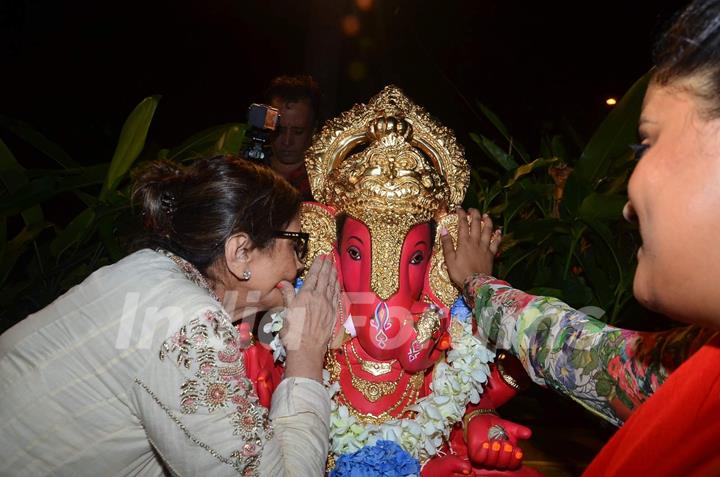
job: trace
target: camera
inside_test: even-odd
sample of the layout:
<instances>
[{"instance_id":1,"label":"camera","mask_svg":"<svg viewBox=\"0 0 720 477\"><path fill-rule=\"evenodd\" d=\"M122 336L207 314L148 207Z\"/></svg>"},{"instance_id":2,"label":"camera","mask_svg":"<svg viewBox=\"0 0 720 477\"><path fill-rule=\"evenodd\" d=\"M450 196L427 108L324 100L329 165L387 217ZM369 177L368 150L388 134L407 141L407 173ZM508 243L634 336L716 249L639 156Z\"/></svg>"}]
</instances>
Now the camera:
<instances>
[{"instance_id":1,"label":"camera","mask_svg":"<svg viewBox=\"0 0 720 477\"><path fill-rule=\"evenodd\" d=\"M246 159L261 163L265 163L270 156L270 152L268 143L277 128L280 116L278 109L272 107L268 105L253 103L248 109L248 121L249 129L248 134L251 142L250 146L243 151L243 155Z\"/></svg>"}]
</instances>

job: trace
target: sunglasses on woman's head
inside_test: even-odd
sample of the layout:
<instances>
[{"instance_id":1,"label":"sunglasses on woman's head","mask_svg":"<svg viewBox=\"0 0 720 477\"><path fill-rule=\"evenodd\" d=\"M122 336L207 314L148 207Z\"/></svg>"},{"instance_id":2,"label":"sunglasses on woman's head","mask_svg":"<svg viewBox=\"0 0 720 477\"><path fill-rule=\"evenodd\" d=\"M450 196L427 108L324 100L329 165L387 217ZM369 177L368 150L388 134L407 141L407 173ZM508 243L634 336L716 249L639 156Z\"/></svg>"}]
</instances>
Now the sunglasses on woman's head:
<instances>
[{"instance_id":1,"label":"sunglasses on woman's head","mask_svg":"<svg viewBox=\"0 0 720 477\"><path fill-rule=\"evenodd\" d=\"M303 232L273 231L273 237L278 238L282 238L292 240L294 241L294 249L296 253L299 260L304 260L307 254L308 250L308 243L310 235L307 233Z\"/></svg>"}]
</instances>

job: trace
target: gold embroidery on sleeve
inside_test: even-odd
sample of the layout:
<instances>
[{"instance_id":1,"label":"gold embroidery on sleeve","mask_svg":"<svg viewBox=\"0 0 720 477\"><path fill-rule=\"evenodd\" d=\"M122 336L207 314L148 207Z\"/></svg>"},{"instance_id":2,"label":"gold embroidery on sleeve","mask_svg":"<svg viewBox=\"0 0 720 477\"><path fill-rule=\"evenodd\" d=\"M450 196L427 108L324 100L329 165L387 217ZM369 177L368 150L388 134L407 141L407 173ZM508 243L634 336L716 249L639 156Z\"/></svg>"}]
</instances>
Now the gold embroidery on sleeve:
<instances>
[{"instance_id":1,"label":"gold embroidery on sleeve","mask_svg":"<svg viewBox=\"0 0 720 477\"><path fill-rule=\"evenodd\" d=\"M274 435L268 417L267 409L261 406L251 381L247 378L240 339L228 316L221 309L204 312L201 317L192 320L162 344L159 356L161 361L170 360L178 367L186 370L187 379L180 385L179 406L182 414L209 413L234 409L229 418L234 434L242 440L240 448L231 454L232 465L243 475L257 475L262 445ZM198 443L183 426L179 418L173 414L143 385L139 382L193 442ZM220 342L222 349L217 349L213 344Z\"/></svg>"}]
</instances>

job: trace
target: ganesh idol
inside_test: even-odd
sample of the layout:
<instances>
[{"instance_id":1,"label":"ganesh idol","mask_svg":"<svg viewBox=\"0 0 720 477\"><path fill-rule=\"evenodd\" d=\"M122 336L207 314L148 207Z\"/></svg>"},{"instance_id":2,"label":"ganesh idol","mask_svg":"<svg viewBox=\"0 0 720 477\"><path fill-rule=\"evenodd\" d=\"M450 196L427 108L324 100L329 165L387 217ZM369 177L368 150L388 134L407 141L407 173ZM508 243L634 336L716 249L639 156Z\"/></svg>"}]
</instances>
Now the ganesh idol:
<instances>
[{"instance_id":1,"label":"ganesh idol","mask_svg":"<svg viewBox=\"0 0 720 477\"><path fill-rule=\"evenodd\" d=\"M423 477L454 475L540 475L523 464L518 440L529 438L530 430L499 417L495 409L514 396L526 377L510 355L490 349L473 335L473 318L446 273L439 237L442 228L457 236L456 207L461 203L469 183L469 170L462 151L451 131L436 122L420 107L411 102L398 88L389 86L366 104L357 105L337 118L328 121L305 156L314 202L303 203L301 225L310 235L309 264L319 253L332 255L344 293L334 337L337 348L328 352L326 384L333 397L329 469L381 442L392 441L416 461Z\"/></svg>"}]
</instances>

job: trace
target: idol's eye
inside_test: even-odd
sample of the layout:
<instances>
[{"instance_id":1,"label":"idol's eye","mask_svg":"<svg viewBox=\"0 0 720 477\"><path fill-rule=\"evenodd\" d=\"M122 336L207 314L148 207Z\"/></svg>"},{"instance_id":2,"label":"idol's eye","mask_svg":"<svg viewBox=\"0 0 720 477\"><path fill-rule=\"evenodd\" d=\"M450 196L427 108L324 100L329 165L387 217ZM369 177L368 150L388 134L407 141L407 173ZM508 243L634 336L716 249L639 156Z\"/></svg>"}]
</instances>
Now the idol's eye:
<instances>
[{"instance_id":1,"label":"idol's eye","mask_svg":"<svg viewBox=\"0 0 720 477\"><path fill-rule=\"evenodd\" d=\"M424 258L424 255L422 251L416 251L412 256L410 260L410 264L417 265L423 262Z\"/></svg>"},{"instance_id":2,"label":"idol's eye","mask_svg":"<svg viewBox=\"0 0 720 477\"><path fill-rule=\"evenodd\" d=\"M355 261L359 261L361 258L361 254L358 248L354 246L350 246L347 250L347 252L351 259Z\"/></svg>"}]
</instances>

